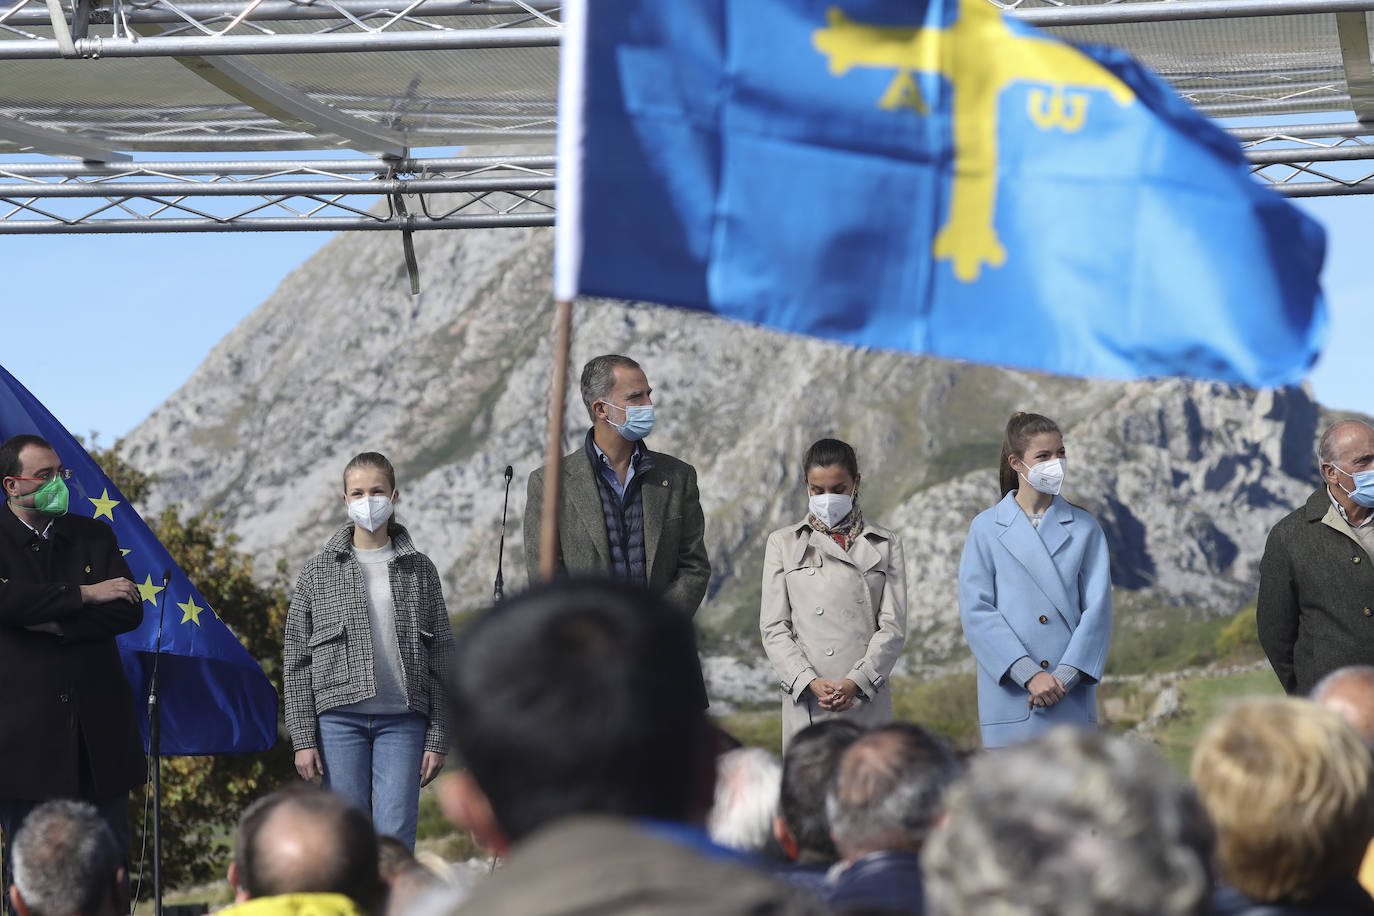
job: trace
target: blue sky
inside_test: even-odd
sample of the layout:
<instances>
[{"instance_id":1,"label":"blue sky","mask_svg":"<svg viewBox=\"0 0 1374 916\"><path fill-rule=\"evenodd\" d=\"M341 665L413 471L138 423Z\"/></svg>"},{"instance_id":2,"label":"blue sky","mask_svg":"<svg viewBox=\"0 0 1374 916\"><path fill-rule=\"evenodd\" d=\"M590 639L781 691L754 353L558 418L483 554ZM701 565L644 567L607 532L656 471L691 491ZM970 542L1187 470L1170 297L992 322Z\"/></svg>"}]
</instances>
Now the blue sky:
<instances>
[{"instance_id":1,"label":"blue sky","mask_svg":"<svg viewBox=\"0 0 1374 916\"><path fill-rule=\"evenodd\" d=\"M0 362L75 434L99 433L104 444L128 432L189 377L215 344L274 290L281 280L329 239L328 233L227 233L217 234L6 236L0 239L0 276L5 277L5 332L0 337ZM1319 401L1328 406L1374 414L1374 386L1369 385L1369 348L1374 336L1374 309L1370 309L1367 242L1374 197L1300 199L1297 203L1327 226L1329 247L1324 280L1331 315L1330 332L1323 356L1309 378Z\"/></svg>"}]
</instances>

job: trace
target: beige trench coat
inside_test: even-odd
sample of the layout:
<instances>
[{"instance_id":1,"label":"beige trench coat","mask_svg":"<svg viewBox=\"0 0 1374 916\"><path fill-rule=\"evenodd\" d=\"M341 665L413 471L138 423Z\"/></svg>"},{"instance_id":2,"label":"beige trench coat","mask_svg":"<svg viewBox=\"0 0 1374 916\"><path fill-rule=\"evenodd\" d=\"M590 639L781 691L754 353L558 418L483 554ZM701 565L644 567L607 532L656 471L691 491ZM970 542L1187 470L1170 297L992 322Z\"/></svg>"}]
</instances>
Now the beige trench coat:
<instances>
[{"instance_id":1,"label":"beige trench coat","mask_svg":"<svg viewBox=\"0 0 1374 916\"><path fill-rule=\"evenodd\" d=\"M761 641L785 695L782 707L784 749L793 734L812 722L843 715L866 727L891 721L894 714L887 679L904 645L906 630L906 590L904 558L900 539L889 530L866 521L863 532L846 553L830 537L810 528L805 521L770 534L765 551L760 616ZM818 676L833 680L852 679L869 699L856 702L847 713L835 714L821 710L808 686Z\"/></svg>"}]
</instances>

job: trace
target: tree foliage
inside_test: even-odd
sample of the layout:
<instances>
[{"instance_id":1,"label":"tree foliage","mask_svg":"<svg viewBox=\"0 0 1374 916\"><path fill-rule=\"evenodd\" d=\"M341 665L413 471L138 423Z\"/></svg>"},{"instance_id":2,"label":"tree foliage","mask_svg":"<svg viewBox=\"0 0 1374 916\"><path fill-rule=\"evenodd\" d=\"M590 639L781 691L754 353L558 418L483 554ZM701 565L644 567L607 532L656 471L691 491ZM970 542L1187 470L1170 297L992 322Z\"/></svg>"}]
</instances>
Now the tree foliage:
<instances>
[{"instance_id":1,"label":"tree foliage","mask_svg":"<svg viewBox=\"0 0 1374 916\"><path fill-rule=\"evenodd\" d=\"M184 887L223 877L236 818L248 803L294 776L289 741L279 723L277 744L266 753L204 757L165 757L161 760L163 888ZM224 530L216 513L185 516L173 505L154 518L143 516L163 545L220 617L263 668L280 695L282 690L282 639L289 592L283 561L266 581L254 577L251 557L237 549L238 537ZM136 509L154 480L124 462L117 443L109 448L93 448L90 453ZM137 881L141 850L145 860L142 896L151 895L152 826L151 807L144 823L144 794L135 791L130 798L130 817L134 837L131 852L131 872Z\"/></svg>"}]
</instances>

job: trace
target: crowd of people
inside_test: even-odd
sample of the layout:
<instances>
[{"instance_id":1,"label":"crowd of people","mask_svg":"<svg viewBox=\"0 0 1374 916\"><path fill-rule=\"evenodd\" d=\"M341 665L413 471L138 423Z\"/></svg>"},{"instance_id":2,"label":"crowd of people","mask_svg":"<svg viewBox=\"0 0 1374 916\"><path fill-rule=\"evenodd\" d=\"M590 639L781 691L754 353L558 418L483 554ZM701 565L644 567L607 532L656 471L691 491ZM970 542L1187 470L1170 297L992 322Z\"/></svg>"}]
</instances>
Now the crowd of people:
<instances>
[{"instance_id":1,"label":"crowd of people","mask_svg":"<svg viewBox=\"0 0 1374 916\"><path fill-rule=\"evenodd\" d=\"M436 784L443 812L497 857L493 872L463 881L418 866L404 841L379 835L373 819L347 796L304 781L256 800L240 816L228 878L235 894L226 916L394 916L608 914L1070 914L1265 916L1374 913L1360 875L1374 834L1374 668L1343 668L1322 681L1312 698L1257 699L1238 705L1206 726L1186 781L1142 743L1064 724L1012 747L959 754L946 740L915 723L895 722L868 727L838 718L796 732L781 760L758 748L740 748L713 725L701 701L702 676L692 624L677 608L646 589L608 580L573 578L529 590L474 620L455 640L453 674L444 706L459 767ZM128 911L124 861L111 830L90 803L57 799L35 807L16 836L11 901L19 916L120 916Z\"/></svg>"},{"instance_id":2,"label":"crowd of people","mask_svg":"<svg viewBox=\"0 0 1374 916\"><path fill-rule=\"evenodd\" d=\"M1095 518L1060 495L1068 466L1062 432L1049 417L1017 412L1007 422L999 465L1000 500L972 519L959 568L958 612L976 664L981 751L963 754L920 724L894 721L890 677L906 640L906 569L901 538L863 514L857 450L834 437L814 441L798 463L808 502L802 519L770 533L764 551L759 618L762 644L782 694L782 757L738 744L712 724L692 618L712 579L696 473L690 464L643 445L655 422L651 388L641 366L612 354L586 364L580 389L591 423L581 448L562 459L556 576L481 614L454 638L436 569L394 514L401 497L394 466L379 452L360 453L342 471L344 522L299 573L284 637L285 715L302 783L257 800L240 817L231 870L235 916L401 916L679 913L1188 914L1231 916L1374 914L1374 666L1374 428L1352 420L1331 426L1316 447L1323 484L1271 532L1261 565L1258 635L1289 698L1248 701L1226 712L1202 732L1186 782L1143 745L1097 731L1095 686L1105 671L1112 619L1109 545ZM106 526L66 514L65 468L50 445L33 435L0 444L0 676L12 700L0 717L0 829L7 843L5 888L19 916L121 915L129 910L127 790L138 781L137 742L113 638L137 625L140 595ZM436 784L445 816L478 839L500 865L475 883L416 862L418 794L452 759L459 765ZM529 475L524 552L535 582L546 468Z\"/></svg>"}]
</instances>

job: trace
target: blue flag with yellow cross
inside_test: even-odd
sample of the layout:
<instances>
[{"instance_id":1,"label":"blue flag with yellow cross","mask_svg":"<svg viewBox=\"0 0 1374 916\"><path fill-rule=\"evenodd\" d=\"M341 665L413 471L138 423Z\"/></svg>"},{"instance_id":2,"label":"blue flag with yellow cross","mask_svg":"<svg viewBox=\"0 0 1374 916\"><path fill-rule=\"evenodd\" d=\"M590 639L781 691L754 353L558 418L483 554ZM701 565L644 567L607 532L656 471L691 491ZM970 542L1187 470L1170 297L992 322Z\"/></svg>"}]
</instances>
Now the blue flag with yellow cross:
<instances>
[{"instance_id":1,"label":"blue flag with yellow cross","mask_svg":"<svg viewBox=\"0 0 1374 916\"><path fill-rule=\"evenodd\" d=\"M1251 176L1239 146L1128 55L1109 48L1072 46L1001 15L987 0L580 0L567 5L560 92L557 293L648 300L854 344L1080 375L1119 378L1178 374L1260 386L1297 382L1317 358L1327 323L1319 279L1326 243L1321 226Z\"/></svg>"},{"instance_id":2,"label":"blue flag with yellow cross","mask_svg":"<svg viewBox=\"0 0 1374 916\"><path fill-rule=\"evenodd\" d=\"M171 557L152 531L82 446L25 387L0 366L0 442L18 434L37 434L49 442L72 475L69 481L69 511L102 520L112 527L143 601L144 614L141 626L116 638L146 749L148 737L147 700L159 627L159 603L163 604L159 664L160 748L162 755L205 755L262 751L272 747L277 737L278 694L264 672ZM164 593L163 572L171 575Z\"/></svg>"}]
</instances>

